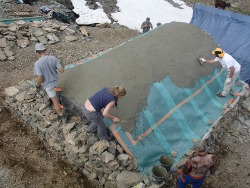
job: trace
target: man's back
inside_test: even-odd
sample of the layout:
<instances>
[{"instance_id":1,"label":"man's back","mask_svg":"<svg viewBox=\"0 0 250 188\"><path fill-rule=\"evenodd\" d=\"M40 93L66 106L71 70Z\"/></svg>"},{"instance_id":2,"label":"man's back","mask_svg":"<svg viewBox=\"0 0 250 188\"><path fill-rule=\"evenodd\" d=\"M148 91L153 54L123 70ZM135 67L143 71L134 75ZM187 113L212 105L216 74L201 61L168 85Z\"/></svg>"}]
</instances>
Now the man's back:
<instances>
[{"instance_id":1,"label":"man's back","mask_svg":"<svg viewBox=\"0 0 250 188\"><path fill-rule=\"evenodd\" d=\"M58 78L57 71L61 66L59 61L56 57L52 56L44 55L46 56L42 56L35 64L35 75L42 75L43 77L43 79L42 84L44 88L46 88L53 87L57 85Z\"/></svg>"},{"instance_id":2,"label":"man's back","mask_svg":"<svg viewBox=\"0 0 250 188\"><path fill-rule=\"evenodd\" d=\"M207 173L214 164L213 157L213 155L209 154L207 155L201 156L197 156L190 159L190 161L192 168L190 174L193 176L203 176L207 174Z\"/></svg>"}]
</instances>

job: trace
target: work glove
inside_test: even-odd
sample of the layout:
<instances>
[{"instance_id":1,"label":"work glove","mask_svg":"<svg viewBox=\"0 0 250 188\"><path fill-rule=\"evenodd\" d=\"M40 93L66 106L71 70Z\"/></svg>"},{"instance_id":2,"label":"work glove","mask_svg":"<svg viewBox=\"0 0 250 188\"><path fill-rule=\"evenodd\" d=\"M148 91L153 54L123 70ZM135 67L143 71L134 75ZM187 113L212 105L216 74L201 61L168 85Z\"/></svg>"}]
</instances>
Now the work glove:
<instances>
[{"instance_id":1,"label":"work glove","mask_svg":"<svg viewBox=\"0 0 250 188\"><path fill-rule=\"evenodd\" d=\"M231 78L227 78L226 80L226 84L229 84L231 82Z\"/></svg>"},{"instance_id":2,"label":"work glove","mask_svg":"<svg viewBox=\"0 0 250 188\"><path fill-rule=\"evenodd\" d=\"M201 57L200 59L203 63L204 62L207 60Z\"/></svg>"}]
</instances>

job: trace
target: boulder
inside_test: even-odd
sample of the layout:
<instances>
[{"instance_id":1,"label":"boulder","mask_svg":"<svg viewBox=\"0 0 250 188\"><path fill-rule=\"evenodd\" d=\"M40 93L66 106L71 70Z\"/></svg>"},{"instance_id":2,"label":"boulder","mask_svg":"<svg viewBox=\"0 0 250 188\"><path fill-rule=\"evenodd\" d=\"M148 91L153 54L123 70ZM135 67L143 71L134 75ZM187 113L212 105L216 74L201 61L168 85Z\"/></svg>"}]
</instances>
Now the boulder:
<instances>
[{"instance_id":1,"label":"boulder","mask_svg":"<svg viewBox=\"0 0 250 188\"><path fill-rule=\"evenodd\" d=\"M38 39L40 43L45 44L47 44L47 38L44 37L44 36L40 36L36 38Z\"/></svg>"},{"instance_id":2,"label":"boulder","mask_svg":"<svg viewBox=\"0 0 250 188\"><path fill-rule=\"evenodd\" d=\"M11 87L5 88L5 94L10 97L12 97L16 95L18 92L19 94L19 91L16 87L12 86Z\"/></svg>"},{"instance_id":3,"label":"boulder","mask_svg":"<svg viewBox=\"0 0 250 188\"><path fill-rule=\"evenodd\" d=\"M125 170L123 171L119 174L118 174L116 178L118 186L118 187L129 188L138 184L143 181L143 175L139 173L130 172L130 171Z\"/></svg>"},{"instance_id":4,"label":"boulder","mask_svg":"<svg viewBox=\"0 0 250 188\"><path fill-rule=\"evenodd\" d=\"M38 30L33 34L37 37L39 37L43 35L43 32L39 30Z\"/></svg>"},{"instance_id":5,"label":"boulder","mask_svg":"<svg viewBox=\"0 0 250 188\"><path fill-rule=\"evenodd\" d=\"M5 48L4 51L7 57L10 57L14 55L14 52L9 50L9 48Z\"/></svg>"},{"instance_id":6,"label":"boulder","mask_svg":"<svg viewBox=\"0 0 250 188\"><path fill-rule=\"evenodd\" d=\"M16 32L18 27L17 25L12 23L12 24L9 25L8 30L14 32Z\"/></svg>"},{"instance_id":7,"label":"boulder","mask_svg":"<svg viewBox=\"0 0 250 188\"><path fill-rule=\"evenodd\" d=\"M4 48L8 46L7 45L6 38L0 38L0 48Z\"/></svg>"},{"instance_id":8,"label":"boulder","mask_svg":"<svg viewBox=\"0 0 250 188\"><path fill-rule=\"evenodd\" d=\"M79 39L77 37L70 35L69 36L65 36L65 40L68 42L78 41L77 40Z\"/></svg>"},{"instance_id":9,"label":"boulder","mask_svg":"<svg viewBox=\"0 0 250 188\"><path fill-rule=\"evenodd\" d=\"M0 49L0 61L3 61L7 59L7 58L4 52Z\"/></svg>"},{"instance_id":10,"label":"boulder","mask_svg":"<svg viewBox=\"0 0 250 188\"><path fill-rule=\"evenodd\" d=\"M22 39L18 39L17 41L17 45L20 47L24 48L28 46L29 45L29 41L28 38L24 38Z\"/></svg>"}]
</instances>

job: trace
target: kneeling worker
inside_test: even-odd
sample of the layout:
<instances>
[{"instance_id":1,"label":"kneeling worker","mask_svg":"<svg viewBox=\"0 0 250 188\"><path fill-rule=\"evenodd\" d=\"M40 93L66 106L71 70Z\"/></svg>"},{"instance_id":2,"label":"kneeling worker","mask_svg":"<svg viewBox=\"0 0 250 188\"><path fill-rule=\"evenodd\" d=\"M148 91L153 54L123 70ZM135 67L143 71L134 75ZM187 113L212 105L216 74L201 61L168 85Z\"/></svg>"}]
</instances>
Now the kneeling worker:
<instances>
[{"instance_id":1,"label":"kneeling worker","mask_svg":"<svg viewBox=\"0 0 250 188\"><path fill-rule=\"evenodd\" d=\"M216 58L211 60L207 60L203 58L200 58L200 60L204 63L211 63L220 62L222 66L222 67L228 71L228 75L226 79L224 84L224 88L222 92L216 94L220 97L225 97L231 89L233 90L234 85L238 77L239 77L241 66L232 56L225 52L220 48L216 48L212 53L213 54L217 57Z\"/></svg>"},{"instance_id":2,"label":"kneeling worker","mask_svg":"<svg viewBox=\"0 0 250 188\"><path fill-rule=\"evenodd\" d=\"M216 169L215 166L214 156L211 154L207 154L205 148L202 144L202 146L196 146L195 152L195 156L194 156L187 160L183 170L177 169L177 174L178 172L179 176L177 179L177 188L184 188L189 184L191 184L193 188L200 188L203 183L204 179L205 179L208 172L210 171L210 174L214 174Z\"/></svg>"},{"instance_id":3,"label":"kneeling worker","mask_svg":"<svg viewBox=\"0 0 250 188\"><path fill-rule=\"evenodd\" d=\"M92 96L88 99L86 100L85 105L84 113L87 118L91 123L87 131L89 133L94 133L97 131L98 136L100 140L107 140L108 136L107 132L106 125L103 119L104 117L109 119L116 123L120 123L120 119L110 114L109 112L115 105L117 108L117 103L119 99L126 95L126 90L124 87L120 86L114 86L116 87L108 88L104 88L97 92ZM103 112L101 111L103 108Z\"/></svg>"}]
</instances>

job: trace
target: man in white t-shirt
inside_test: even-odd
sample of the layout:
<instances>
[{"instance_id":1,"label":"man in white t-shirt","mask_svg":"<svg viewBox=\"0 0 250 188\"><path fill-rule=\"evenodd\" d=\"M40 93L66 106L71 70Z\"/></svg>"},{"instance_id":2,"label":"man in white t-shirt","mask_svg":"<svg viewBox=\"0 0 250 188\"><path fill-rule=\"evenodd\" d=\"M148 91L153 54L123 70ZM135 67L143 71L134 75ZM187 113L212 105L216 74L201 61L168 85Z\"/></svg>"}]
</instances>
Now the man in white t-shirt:
<instances>
[{"instance_id":1,"label":"man in white t-shirt","mask_svg":"<svg viewBox=\"0 0 250 188\"><path fill-rule=\"evenodd\" d=\"M239 77L241 66L232 56L225 52L220 48L216 48L212 53L213 54L217 57L216 58L211 60L207 60L203 58L201 58L199 59L205 63L211 63L220 62L223 68L228 71L228 75L226 79L224 84L224 88L222 92L216 94L220 97L225 97L229 92L231 88L233 90L234 85L238 77Z\"/></svg>"}]
</instances>

